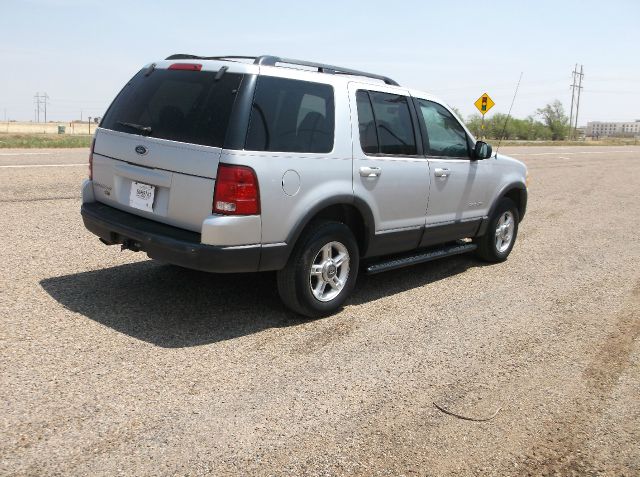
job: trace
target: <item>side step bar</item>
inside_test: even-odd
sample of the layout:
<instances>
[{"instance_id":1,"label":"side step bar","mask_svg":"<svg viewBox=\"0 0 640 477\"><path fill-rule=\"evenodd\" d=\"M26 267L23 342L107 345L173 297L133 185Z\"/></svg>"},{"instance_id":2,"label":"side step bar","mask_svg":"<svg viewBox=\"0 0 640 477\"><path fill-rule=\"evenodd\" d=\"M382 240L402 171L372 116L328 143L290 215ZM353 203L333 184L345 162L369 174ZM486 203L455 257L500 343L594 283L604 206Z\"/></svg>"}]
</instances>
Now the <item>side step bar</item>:
<instances>
[{"instance_id":1,"label":"side step bar","mask_svg":"<svg viewBox=\"0 0 640 477\"><path fill-rule=\"evenodd\" d=\"M368 264L365 269L367 274L375 274L395 269L431 261L442 258L469 252L477 248L476 244L464 242L450 243L440 247L426 249L422 251L415 251L402 255L398 255L376 262Z\"/></svg>"}]
</instances>

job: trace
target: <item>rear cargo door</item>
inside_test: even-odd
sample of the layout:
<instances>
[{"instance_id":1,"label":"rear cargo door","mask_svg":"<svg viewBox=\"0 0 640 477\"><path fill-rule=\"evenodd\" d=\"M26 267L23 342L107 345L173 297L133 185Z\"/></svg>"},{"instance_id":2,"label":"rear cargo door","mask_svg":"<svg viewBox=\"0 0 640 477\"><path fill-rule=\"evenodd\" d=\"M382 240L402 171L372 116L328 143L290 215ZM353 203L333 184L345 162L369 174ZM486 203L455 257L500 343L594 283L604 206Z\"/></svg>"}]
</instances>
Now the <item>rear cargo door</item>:
<instances>
[{"instance_id":1,"label":"rear cargo door","mask_svg":"<svg viewBox=\"0 0 640 477\"><path fill-rule=\"evenodd\" d=\"M220 71L216 65L208 65L208 70L192 63L179 63L177 69L155 67L142 69L125 87L112 104L96 132L93 165L93 183L96 200L141 216L194 231L200 231L202 222L211 212L216 173L227 129L237 93L244 76L240 73Z\"/></svg>"}]
</instances>

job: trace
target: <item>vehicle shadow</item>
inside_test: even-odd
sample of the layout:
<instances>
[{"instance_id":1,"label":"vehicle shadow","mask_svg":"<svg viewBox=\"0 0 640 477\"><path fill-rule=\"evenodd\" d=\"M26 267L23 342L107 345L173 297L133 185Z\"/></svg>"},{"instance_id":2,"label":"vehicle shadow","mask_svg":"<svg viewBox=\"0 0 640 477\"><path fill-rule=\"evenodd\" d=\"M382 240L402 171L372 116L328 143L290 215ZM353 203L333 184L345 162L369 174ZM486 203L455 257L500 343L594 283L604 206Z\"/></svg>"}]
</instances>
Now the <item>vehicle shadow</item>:
<instances>
[{"instance_id":1,"label":"vehicle shadow","mask_svg":"<svg viewBox=\"0 0 640 477\"><path fill-rule=\"evenodd\" d=\"M46 292L65 307L124 334L166 348L190 347L217 342L251 334L270 328L295 326L306 322L285 308L278 297L275 273L227 274L212 274L184 269L149 260L120 266L44 279L39 282ZM470 267L481 264L471 257L453 257L442 260L368 277L363 275L359 279L354 293L346 304L359 304L412 289L463 272Z\"/></svg>"},{"instance_id":2,"label":"vehicle shadow","mask_svg":"<svg viewBox=\"0 0 640 477\"><path fill-rule=\"evenodd\" d=\"M359 276L355 292L348 303L357 305L400 293L436 282L449 277L460 274L471 268L489 266L489 263L480 261L470 254L463 254L385 272L373 275L365 275L363 269Z\"/></svg>"}]
</instances>

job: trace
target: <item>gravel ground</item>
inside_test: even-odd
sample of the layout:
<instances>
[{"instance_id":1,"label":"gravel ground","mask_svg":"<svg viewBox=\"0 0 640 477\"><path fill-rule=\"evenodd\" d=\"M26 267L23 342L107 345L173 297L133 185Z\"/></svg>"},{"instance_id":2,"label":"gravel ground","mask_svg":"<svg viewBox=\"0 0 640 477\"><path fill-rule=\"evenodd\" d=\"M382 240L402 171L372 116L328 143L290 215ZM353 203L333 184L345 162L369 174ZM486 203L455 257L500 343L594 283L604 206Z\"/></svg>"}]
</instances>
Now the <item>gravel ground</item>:
<instances>
[{"instance_id":1,"label":"gravel ground","mask_svg":"<svg viewBox=\"0 0 640 477\"><path fill-rule=\"evenodd\" d=\"M0 475L500 475L640 475L640 251L639 230L640 147L538 148L503 148L528 164L532 179L528 211L509 261L492 266L461 256L361 279L342 313L309 323L292 317L279 302L273 274L218 276L177 269L102 244L83 228L79 215L79 184L86 173L86 151L0 151ZM469 422L444 414L434 407L433 401L456 412L480 418L501 411L489 422ZM20 165L68 164L54 167L2 167Z\"/></svg>"}]
</instances>

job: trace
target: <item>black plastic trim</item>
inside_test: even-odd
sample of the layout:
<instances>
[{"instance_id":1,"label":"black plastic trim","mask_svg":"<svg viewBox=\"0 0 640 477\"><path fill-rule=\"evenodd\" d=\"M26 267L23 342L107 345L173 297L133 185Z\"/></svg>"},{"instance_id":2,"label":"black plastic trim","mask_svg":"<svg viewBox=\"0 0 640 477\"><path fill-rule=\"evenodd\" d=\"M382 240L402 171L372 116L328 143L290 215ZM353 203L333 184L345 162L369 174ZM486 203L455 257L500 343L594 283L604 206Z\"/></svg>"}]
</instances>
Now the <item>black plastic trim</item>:
<instances>
[{"instance_id":1,"label":"black plastic trim","mask_svg":"<svg viewBox=\"0 0 640 477\"><path fill-rule=\"evenodd\" d=\"M311 208L303 218L298 221L289 234L286 240L287 246L282 252L278 251L268 250L270 247L263 247L263 261L260 267L269 265L270 269L278 269L284 267L293 248L305 228L319 212L328 207L338 205L348 205L353 206L359 211L362 216L364 224L364 244L360 252L361 256L367 254L374 231L374 220L373 215L369 207L365 201L352 195L338 195L324 200L317 203Z\"/></svg>"},{"instance_id":2,"label":"black plastic trim","mask_svg":"<svg viewBox=\"0 0 640 477\"><path fill-rule=\"evenodd\" d=\"M451 256L470 252L477 249L477 245L472 243L456 242L441 245L440 247L436 247L393 256L367 265L366 270L367 274L374 274L405 267L427 262Z\"/></svg>"},{"instance_id":3,"label":"black plastic trim","mask_svg":"<svg viewBox=\"0 0 640 477\"><path fill-rule=\"evenodd\" d=\"M200 244L200 234L143 218L97 202L82 204L81 213L85 227L108 244L122 244L146 252L149 257L191 269L220 273L249 272L258 271L261 249L260 245L244 247L225 247Z\"/></svg>"},{"instance_id":4,"label":"black plastic trim","mask_svg":"<svg viewBox=\"0 0 640 477\"><path fill-rule=\"evenodd\" d=\"M288 244L283 244L262 246L260 262L259 267L259 271L273 271L280 270L285 267L293 248L292 244L286 243Z\"/></svg>"},{"instance_id":5,"label":"black plastic trim","mask_svg":"<svg viewBox=\"0 0 640 477\"><path fill-rule=\"evenodd\" d=\"M520 195L520 205L519 210L520 218L519 216L520 222L523 220L526 210L528 195L527 189L525 184L521 182L515 182L517 183L512 183L504 187L500 191L496 196L496 199L492 205L490 210L488 216L491 217L500 199L509 193L514 190L518 190Z\"/></svg>"},{"instance_id":6,"label":"black plastic trim","mask_svg":"<svg viewBox=\"0 0 640 477\"><path fill-rule=\"evenodd\" d=\"M520 216L519 218L521 223L525 215L527 207L528 195L528 191L526 187L526 185L524 188L520 188L520 205L519 210Z\"/></svg>"},{"instance_id":7,"label":"black plastic trim","mask_svg":"<svg viewBox=\"0 0 640 477\"><path fill-rule=\"evenodd\" d=\"M370 258L417 249L422 236L423 228L408 229L375 234L371 237L369 246L365 256L362 258Z\"/></svg>"},{"instance_id":8,"label":"black plastic trim","mask_svg":"<svg viewBox=\"0 0 640 477\"><path fill-rule=\"evenodd\" d=\"M426 247L464 238L475 237L477 234L483 218L473 218L475 219L454 221L448 223L431 226L424 228L424 232L420 241L420 247Z\"/></svg>"},{"instance_id":9,"label":"black plastic trim","mask_svg":"<svg viewBox=\"0 0 640 477\"><path fill-rule=\"evenodd\" d=\"M424 139L422 136L422 129L419 124L420 119L419 118L418 110L412 96L407 96L407 101L410 112L414 134L414 140L416 144L416 152L418 157L425 157L427 149L424 148Z\"/></svg>"},{"instance_id":10,"label":"black plastic trim","mask_svg":"<svg viewBox=\"0 0 640 477\"><path fill-rule=\"evenodd\" d=\"M258 75L253 75L245 74L238 89L238 90L230 118L224 143L224 148L232 150L243 150L249 125L251 112L257 81Z\"/></svg>"}]
</instances>

